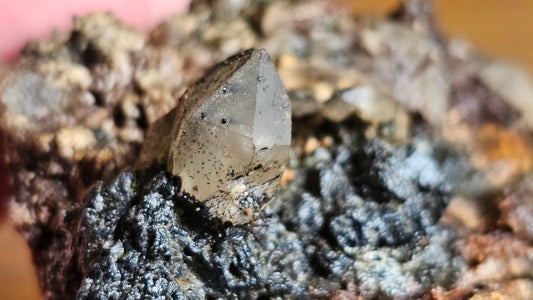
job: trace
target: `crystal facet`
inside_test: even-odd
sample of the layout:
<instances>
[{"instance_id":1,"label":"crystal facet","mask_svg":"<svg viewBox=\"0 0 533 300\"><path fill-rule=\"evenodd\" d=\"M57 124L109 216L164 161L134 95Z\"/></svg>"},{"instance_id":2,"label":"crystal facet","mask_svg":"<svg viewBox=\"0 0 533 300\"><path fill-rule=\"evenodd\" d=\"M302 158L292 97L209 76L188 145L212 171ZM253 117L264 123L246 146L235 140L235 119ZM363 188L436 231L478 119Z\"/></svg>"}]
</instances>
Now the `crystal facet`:
<instances>
[{"instance_id":1,"label":"crystal facet","mask_svg":"<svg viewBox=\"0 0 533 300\"><path fill-rule=\"evenodd\" d=\"M191 195L208 206L212 214L223 220L238 224L248 223L260 208L262 196L271 193L278 182L287 161L291 137L291 114L290 103L282 83L269 56L265 50L250 49L229 58L215 67L183 95L175 109L152 125L148 132L140 160L140 165L145 166L155 161L166 164L171 174L181 177L182 191Z\"/></svg>"}]
</instances>

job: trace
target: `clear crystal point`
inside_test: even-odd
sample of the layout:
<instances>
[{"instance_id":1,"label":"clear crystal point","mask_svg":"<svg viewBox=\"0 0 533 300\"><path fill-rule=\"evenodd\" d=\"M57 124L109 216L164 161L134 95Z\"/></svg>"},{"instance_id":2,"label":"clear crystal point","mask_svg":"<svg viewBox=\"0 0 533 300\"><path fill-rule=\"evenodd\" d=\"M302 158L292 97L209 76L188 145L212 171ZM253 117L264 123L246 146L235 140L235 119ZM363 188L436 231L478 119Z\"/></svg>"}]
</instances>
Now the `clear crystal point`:
<instances>
[{"instance_id":1,"label":"clear crystal point","mask_svg":"<svg viewBox=\"0 0 533 300\"><path fill-rule=\"evenodd\" d=\"M183 95L175 109L158 121L149 129L140 161L145 165L156 161L166 164L171 173L182 178L182 191L194 196L197 200L206 203L213 215L236 224L248 223L261 206L258 200L265 194L269 194L277 184L287 161L291 137L291 114L290 103L282 83L269 56L265 50L251 49L229 58L215 67Z\"/></svg>"}]
</instances>

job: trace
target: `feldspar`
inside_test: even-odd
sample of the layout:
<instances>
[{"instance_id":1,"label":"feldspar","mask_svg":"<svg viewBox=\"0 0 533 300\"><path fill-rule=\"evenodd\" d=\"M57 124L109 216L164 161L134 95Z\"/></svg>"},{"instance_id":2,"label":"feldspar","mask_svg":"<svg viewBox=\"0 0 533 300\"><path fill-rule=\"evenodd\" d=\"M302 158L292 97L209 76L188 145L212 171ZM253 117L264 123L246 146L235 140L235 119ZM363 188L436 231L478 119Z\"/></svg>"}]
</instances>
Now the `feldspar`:
<instances>
[{"instance_id":1,"label":"feldspar","mask_svg":"<svg viewBox=\"0 0 533 300\"><path fill-rule=\"evenodd\" d=\"M251 221L254 213L260 211L262 204L260 200L264 194L270 195L278 182L287 160L291 137L291 112L290 103L282 83L269 56L265 50L250 49L231 57L216 66L201 80L183 95L176 108L160 119L149 129L138 166L147 166L154 162L165 164L171 173L181 178L182 192L192 195L197 201L205 202L212 215L235 224L242 224Z\"/></svg>"}]
</instances>

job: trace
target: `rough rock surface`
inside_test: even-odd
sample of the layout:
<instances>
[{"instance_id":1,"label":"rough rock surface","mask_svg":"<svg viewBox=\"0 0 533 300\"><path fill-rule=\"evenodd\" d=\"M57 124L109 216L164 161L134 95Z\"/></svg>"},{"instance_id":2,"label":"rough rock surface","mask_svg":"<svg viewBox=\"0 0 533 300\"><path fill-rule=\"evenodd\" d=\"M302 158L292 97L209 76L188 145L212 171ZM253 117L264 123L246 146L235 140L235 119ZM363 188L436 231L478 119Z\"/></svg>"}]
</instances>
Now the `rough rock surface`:
<instances>
[{"instance_id":1,"label":"rough rock surface","mask_svg":"<svg viewBox=\"0 0 533 300\"><path fill-rule=\"evenodd\" d=\"M161 172L153 176L146 173L125 172L107 185L96 187L87 198L87 207L81 221L81 247L77 248L84 261L83 279L77 298L86 299L113 299L124 298L139 299L149 297L160 299L175 299L186 298L193 299L214 298L237 299L295 295L302 296L308 293L306 284L310 270L300 242L295 233L288 232L277 218L259 221L253 226L228 226L212 218L204 204L186 196L180 196L178 179Z\"/></svg>"},{"instance_id":2,"label":"rough rock surface","mask_svg":"<svg viewBox=\"0 0 533 300\"><path fill-rule=\"evenodd\" d=\"M530 117L531 81L515 67L484 57L463 43L442 38L432 18L428 1L410 0L386 19L371 19L352 16L321 1L257 1L195 1L189 14L168 19L146 36L105 13L76 18L72 33L58 32L48 40L28 43L15 65L0 74L0 95L7 159L13 178L14 200L9 206L10 216L31 247L44 297L52 299L127 297L254 298L396 298L473 299L493 298L530 299L533 291L531 232L531 174L533 163ZM254 224L230 226L213 217L203 204L180 192L181 182L161 169L127 171L138 159L147 127L174 108L180 95L205 73L207 68L231 55L251 47L267 49L292 102L293 130L289 166L281 178L282 189Z\"/></svg>"},{"instance_id":3,"label":"rough rock surface","mask_svg":"<svg viewBox=\"0 0 533 300\"><path fill-rule=\"evenodd\" d=\"M253 225L231 226L213 217L206 205L180 192L180 180L166 173L125 172L108 184L94 187L86 197L76 237L68 247L81 263L79 267L84 275L77 298L88 299L160 297L164 298L196 298L325 297L344 287L356 285L364 297L394 296L405 297L420 295L434 285L446 285L455 281L463 265L451 249L455 234L437 223L446 203L447 191L441 189L440 166L418 148L408 154L401 150L394 157L375 141L362 141L349 150L343 146L317 149L287 188L273 203L274 207ZM424 170L405 162L415 158L428 160L434 169ZM420 172L432 172L433 180L419 182ZM58 263L60 273L70 274L69 265ZM365 169L356 167L366 164Z\"/></svg>"}]
</instances>

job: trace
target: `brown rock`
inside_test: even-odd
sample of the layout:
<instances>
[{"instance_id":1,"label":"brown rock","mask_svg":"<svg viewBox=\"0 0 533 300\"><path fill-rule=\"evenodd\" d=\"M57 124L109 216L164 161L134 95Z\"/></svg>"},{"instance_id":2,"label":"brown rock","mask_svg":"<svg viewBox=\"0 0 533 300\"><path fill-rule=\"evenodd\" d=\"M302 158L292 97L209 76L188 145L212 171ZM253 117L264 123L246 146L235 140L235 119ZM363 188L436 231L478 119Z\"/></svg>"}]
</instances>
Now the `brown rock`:
<instances>
[{"instance_id":1,"label":"brown rock","mask_svg":"<svg viewBox=\"0 0 533 300\"><path fill-rule=\"evenodd\" d=\"M452 226L464 234L468 234L472 232L476 232L478 233L485 232L489 229L495 226L497 218L497 211L492 199L472 199L461 196L457 196L452 198L443 216L442 216L441 221Z\"/></svg>"},{"instance_id":2,"label":"brown rock","mask_svg":"<svg viewBox=\"0 0 533 300\"><path fill-rule=\"evenodd\" d=\"M500 220L501 223L513 229L513 231L522 237L533 241L533 177L529 176L517 184L513 185L506 189L507 194L508 194L504 201L500 204L501 215Z\"/></svg>"},{"instance_id":3,"label":"brown rock","mask_svg":"<svg viewBox=\"0 0 533 300\"><path fill-rule=\"evenodd\" d=\"M463 256L471 267L469 269L458 282L458 288L470 289L476 286L488 286L492 284L508 282L517 278L527 278L533 276L533 246L526 242L509 233L494 233L487 235L471 235L459 243L459 248Z\"/></svg>"}]
</instances>

